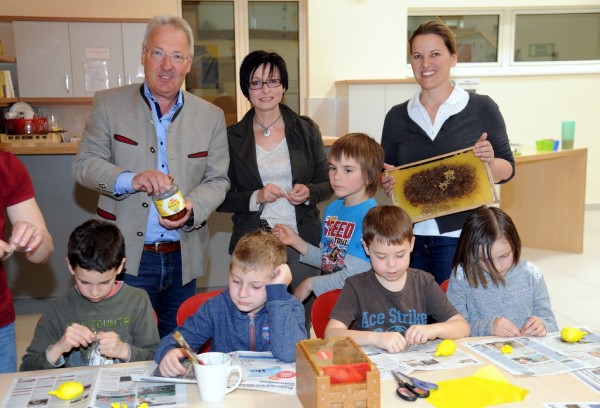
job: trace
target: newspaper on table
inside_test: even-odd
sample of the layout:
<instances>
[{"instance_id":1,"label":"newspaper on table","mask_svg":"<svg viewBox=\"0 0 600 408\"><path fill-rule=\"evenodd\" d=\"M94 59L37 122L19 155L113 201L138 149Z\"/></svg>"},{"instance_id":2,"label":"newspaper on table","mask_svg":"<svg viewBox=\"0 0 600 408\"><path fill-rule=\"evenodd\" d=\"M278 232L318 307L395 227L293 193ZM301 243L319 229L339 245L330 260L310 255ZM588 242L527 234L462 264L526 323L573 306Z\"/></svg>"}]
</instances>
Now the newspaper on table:
<instances>
[{"instance_id":1,"label":"newspaper on table","mask_svg":"<svg viewBox=\"0 0 600 408\"><path fill-rule=\"evenodd\" d=\"M559 403L546 403L544 404L544 408L600 408L600 402L563 402Z\"/></svg>"},{"instance_id":2,"label":"newspaper on table","mask_svg":"<svg viewBox=\"0 0 600 408\"><path fill-rule=\"evenodd\" d=\"M271 352L261 352L239 351L230 354L232 357L232 364L236 364L242 366L243 378L239 388L242 389L264 391L288 395L296 395L296 368L295 363L285 363L275 358Z\"/></svg>"},{"instance_id":3,"label":"newspaper on table","mask_svg":"<svg viewBox=\"0 0 600 408\"><path fill-rule=\"evenodd\" d=\"M477 359L470 355L458 350L450 356L442 356L436 357L435 353L437 346L441 340L440 339L421 345L412 345L405 351L397 353L391 353L373 346L362 346L361 348L369 358L377 367L380 372L380 379L393 378L392 371L399 371L404 374L409 374L417 370L432 371L446 369L453 369L477 364L481 364Z\"/></svg>"},{"instance_id":4,"label":"newspaper on table","mask_svg":"<svg viewBox=\"0 0 600 408\"><path fill-rule=\"evenodd\" d=\"M520 337L501 339L492 339L467 342L463 345L514 375L550 375L592 368L600 366L600 336L584 327L579 328L589 333L577 343L565 343L560 338L560 333L550 333L544 337ZM500 350L505 345L511 345L512 352L508 354L502 354Z\"/></svg>"},{"instance_id":5,"label":"newspaper on table","mask_svg":"<svg viewBox=\"0 0 600 408\"><path fill-rule=\"evenodd\" d=\"M600 366L593 369L589 369L579 370L572 373L571 374L580 380L589 387L596 392L600 394Z\"/></svg>"},{"instance_id":6,"label":"newspaper on table","mask_svg":"<svg viewBox=\"0 0 600 408\"><path fill-rule=\"evenodd\" d=\"M144 402L153 407L167 407L186 406L187 396L185 386L181 384L147 383L136 383L132 381L131 374L141 374L147 372L148 366L121 368L117 364L108 368L101 367L87 370L73 370L58 373L49 370L38 376L25 376L14 378L1 406L3 408L29 408L35 406L43 406L49 408L85 408L89 407L102 408L111 408L111 403L124 403L132 407L137 406ZM66 381L76 381L82 383L84 387L84 391L82 395L70 401L64 401L54 396L48 395L48 391L54 390Z\"/></svg>"},{"instance_id":7,"label":"newspaper on table","mask_svg":"<svg viewBox=\"0 0 600 408\"><path fill-rule=\"evenodd\" d=\"M98 408L111 408L111 404L116 403L126 404L131 407L136 407L145 402L150 406L155 407L166 407L187 406L187 394L185 384L150 382L139 382L133 381L133 375L141 375L148 372L148 367L129 368L119 369L117 364L116 368L100 368L95 388L92 394L91 406Z\"/></svg>"},{"instance_id":8,"label":"newspaper on table","mask_svg":"<svg viewBox=\"0 0 600 408\"><path fill-rule=\"evenodd\" d=\"M196 382L195 372L193 368L193 365L190 360L186 359L180 363L184 366L186 370L184 374L174 377L164 377L160 372L159 367L155 362L152 368L148 371L144 373L140 374L132 374L132 380L135 381L154 382L177 383L191 383L195 384Z\"/></svg>"},{"instance_id":9,"label":"newspaper on table","mask_svg":"<svg viewBox=\"0 0 600 408\"><path fill-rule=\"evenodd\" d=\"M292 395L296 395L296 371L294 363L285 363L275 358L271 352L262 352L239 351L230 353L233 365L240 365L242 368L242 380L239 389L256 390L270 392L281 394ZM190 364L185 374L177 377L163 377L160 373L157 366L142 374L131 375L134 381L147 381L171 383L196 383L195 373L191 364ZM181 364L187 365L188 360L184 360Z\"/></svg>"},{"instance_id":10,"label":"newspaper on table","mask_svg":"<svg viewBox=\"0 0 600 408\"><path fill-rule=\"evenodd\" d=\"M67 373L58 373L51 371L44 372L41 376L18 377L14 379L5 397L1 406L3 408L24 408L36 406L43 406L48 408L61 407L88 407L91 395L91 391L97 376L97 370L83 370L79 371L71 371ZM64 401L54 396L48 395L48 391L56 390L63 383L69 381L79 381L84 387L84 391L82 395L70 401Z\"/></svg>"}]
</instances>

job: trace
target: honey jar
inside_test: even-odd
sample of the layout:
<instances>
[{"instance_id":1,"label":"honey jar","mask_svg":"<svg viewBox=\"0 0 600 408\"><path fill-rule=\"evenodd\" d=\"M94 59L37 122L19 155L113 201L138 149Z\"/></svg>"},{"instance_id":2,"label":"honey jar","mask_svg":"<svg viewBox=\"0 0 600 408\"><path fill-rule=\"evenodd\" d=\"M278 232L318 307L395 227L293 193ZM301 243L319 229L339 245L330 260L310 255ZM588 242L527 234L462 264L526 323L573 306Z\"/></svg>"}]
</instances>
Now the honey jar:
<instances>
[{"instance_id":1,"label":"honey jar","mask_svg":"<svg viewBox=\"0 0 600 408\"><path fill-rule=\"evenodd\" d=\"M171 178L171 188L160 194L153 196L153 200L158 212L161 217L171 221L177 221L184 217L187 212L184 198L177 184L175 184L173 178Z\"/></svg>"}]
</instances>

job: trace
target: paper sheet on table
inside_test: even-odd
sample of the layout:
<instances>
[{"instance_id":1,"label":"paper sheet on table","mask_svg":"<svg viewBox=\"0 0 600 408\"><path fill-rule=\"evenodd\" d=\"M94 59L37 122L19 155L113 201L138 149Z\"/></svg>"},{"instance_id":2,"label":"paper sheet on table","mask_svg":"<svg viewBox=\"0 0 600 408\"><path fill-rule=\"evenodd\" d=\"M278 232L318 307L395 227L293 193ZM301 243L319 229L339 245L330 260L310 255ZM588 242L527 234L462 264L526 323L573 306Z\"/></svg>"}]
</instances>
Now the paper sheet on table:
<instances>
[{"instance_id":1,"label":"paper sheet on table","mask_svg":"<svg viewBox=\"0 0 600 408\"><path fill-rule=\"evenodd\" d=\"M437 408L481 408L506 403L523 401L529 391L511 384L506 379L495 366L486 366L469 377L439 382L439 390L432 391L427 401Z\"/></svg>"}]
</instances>

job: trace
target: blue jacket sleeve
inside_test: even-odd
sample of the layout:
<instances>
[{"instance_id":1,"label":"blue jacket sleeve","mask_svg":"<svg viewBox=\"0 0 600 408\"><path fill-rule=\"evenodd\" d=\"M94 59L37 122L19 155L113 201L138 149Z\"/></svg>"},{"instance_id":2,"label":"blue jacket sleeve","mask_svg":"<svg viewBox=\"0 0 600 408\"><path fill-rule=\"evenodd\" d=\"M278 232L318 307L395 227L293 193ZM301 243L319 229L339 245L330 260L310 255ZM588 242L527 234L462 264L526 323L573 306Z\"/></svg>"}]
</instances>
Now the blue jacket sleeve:
<instances>
[{"instance_id":1,"label":"blue jacket sleeve","mask_svg":"<svg viewBox=\"0 0 600 408\"><path fill-rule=\"evenodd\" d=\"M281 284L266 285L267 295L267 300L266 307L269 326L271 351L274 357L284 362L295 362L296 343L307 338L307 333L305 327L305 314L303 305L295 298L287 292L285 285Z\"/></svg>"},{"instance_id":2,"label":"blue jacket sleeve","mask_svg":"<svg viewBox=\"0 0 600 408\"><path fill-rule=\"evenodd\" d=\"M214 328L209 318L210 314L209 310L212 302L208 301L201 306L194 314L187 318L183 324L175 329L181 333L183 337L188 343L193 350L198 351L201 346L208 340L212 338L214 334ZM159 364L166 353L172 349L179 348L171 333L162 338L154 356L155 363Z\"/></svg>"}]
</instances>

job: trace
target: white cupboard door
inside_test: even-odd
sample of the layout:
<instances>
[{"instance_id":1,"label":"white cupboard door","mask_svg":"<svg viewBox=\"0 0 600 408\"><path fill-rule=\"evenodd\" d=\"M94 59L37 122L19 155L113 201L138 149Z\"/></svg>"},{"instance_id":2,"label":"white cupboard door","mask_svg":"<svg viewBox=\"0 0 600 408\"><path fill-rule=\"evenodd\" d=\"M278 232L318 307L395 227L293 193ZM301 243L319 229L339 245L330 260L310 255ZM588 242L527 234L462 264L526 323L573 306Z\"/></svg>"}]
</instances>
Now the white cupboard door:
<instances>
[{"instance_id":1,"label":"white cupboard door","mask_svg":"<svg viewBox=\"0 0 600 408\"><path fill-rule=\"evenodd\" d=\"M68 23L60 22L46 22L14 21L13 25L15 46L16 51L19 92L19 97L73 97L70 54L69 47L69 36Z\"/></svg>"},{"instance_id":2,"label":"white cupboard door","mask_svg":"<svg viewBox=\"0 0 600 408\"><path fill-rule=\"evenodd\" d=\"M143 37L146 30L147 24L145 23L122 23L123 54L124 58L124 71L125 75L124 80L124 85L135 83L140 83L144 81L144 70L141 62Z\"/></svg>"},{"instance_id":3,"label":"white cupboard door","mask_svg":"<svg viewBox=\"0 0 600 408\"><path fill-rule=\"evenodd\" d=\"M96 91L124 85L123 58L121 23L69 23L70 46L71 52L71 62L74 86L74 97L92 97Z\"/></svg>"}]
</instances>

